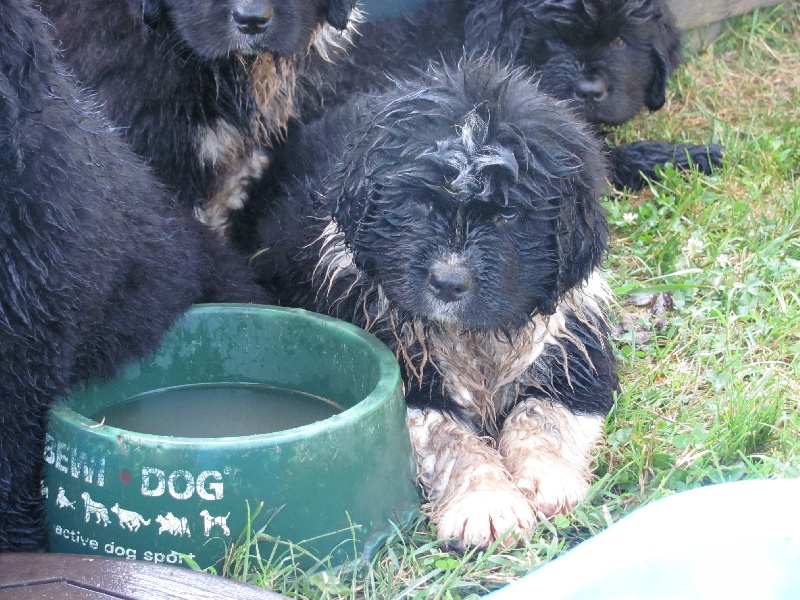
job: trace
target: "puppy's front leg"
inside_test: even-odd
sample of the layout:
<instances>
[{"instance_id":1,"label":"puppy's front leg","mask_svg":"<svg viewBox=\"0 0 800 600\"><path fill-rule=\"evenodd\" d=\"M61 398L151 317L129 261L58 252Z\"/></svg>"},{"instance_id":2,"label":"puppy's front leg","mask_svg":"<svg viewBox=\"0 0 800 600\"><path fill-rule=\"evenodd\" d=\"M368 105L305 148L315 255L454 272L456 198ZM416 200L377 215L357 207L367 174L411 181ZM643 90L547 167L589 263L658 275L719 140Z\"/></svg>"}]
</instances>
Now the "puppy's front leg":
<instances>
[{"instance_id":1,"label":"puppy's front leg","mask_svg":"<svg viewBox=\"0 0 800 600\"><path fill-rule=\"evenodd\" d=\"M604 421L601 415L577 415L561 404L529 398L517 404L507 418L500 433L499 450L517 488L521 490L536 508L547 516L567 512L583 499L588 491L591 474L592 452L601 437Z\"/></svg>"},{"instance_id":2,"label":"puppy's front leg","mask_svg":"<svg viewBox=\"0 0 800 600\"><path fill-rule=\"evenodd\" d=\"M407 418L417 463L418 477L428 504L424 507L430 519L437 526L439 538L455 538L460 546L474 545L486 547L507 531L512 530L519 534L532 530L536 523L536 517L529 503L513 482L498 452L467 427L449 415L430 409L408 408ZM514 545L514 538L506 538L504 545Z\"/></svg>"},{"instance_id":3,"label":"puppy's front leg","mask_svg":"<svg viewBox=\"0 0 800 600\"><path fill-rule=\"evenodd\" d=\"M679 170L687 171L694 168L707 175L713 174L714 170L722 166L723 148L717 144L701 145L689 145L658 141L640 141L616 147L606 147L611 167L611 180L614 187L621 190L626 188L635 191L643 188L646 184L645 178L652 180L658 179L655 167L663 167L670 162Z\"/></svg>"}]
</instances>

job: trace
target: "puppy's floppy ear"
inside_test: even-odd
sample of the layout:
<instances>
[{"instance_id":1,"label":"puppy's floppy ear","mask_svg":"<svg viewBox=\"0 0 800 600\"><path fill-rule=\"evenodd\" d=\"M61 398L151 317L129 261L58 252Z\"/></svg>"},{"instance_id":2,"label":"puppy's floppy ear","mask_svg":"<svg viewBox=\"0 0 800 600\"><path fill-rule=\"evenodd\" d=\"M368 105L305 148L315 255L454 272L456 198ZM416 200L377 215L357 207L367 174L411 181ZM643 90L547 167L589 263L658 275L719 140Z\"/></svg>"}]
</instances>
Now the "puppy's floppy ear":
<instances>
[{"instance_id":1,"label":"puppy's floppy ear","mask_svg":"<svg viewBox=\"0 0 800 600\"><path fill-rule=\"evenodd\" d=\"M329 0L326 12L326 20L330 25L339 30L343 30L347 28L351 14L355 6L356 0Z\"/></svg>"},{"instance_id":2,"label":"puppy's floppy ear","mask_svg":"<svg viewBox=\"0 0 800 600\"><path fill-rule=\"evenodd\" d=\"M675 24L675 18L666 3L657 1L654 6L654 19L656 27L654 31L653 41L654 45L651 50L651 58L654 68L654 75L646 91L645 104L652 111L657 110L662 107L665 101L667 81L672 71L678 67L682 58L682 33Z\"/></svg>"},{"instance_id":3,"label":"puppy's floppy ear","mask_svg":"<svg viewBox=\"0 0 800 600\"><path fill-rule=\"evenodd\" d=\"M331 211L340 231L344 233L346 243L352 243L368 208L369 201L376 193L375 171L385 164L378 155L387 144L385 138L386 133L384 129L375 125L370 108L364 108L372 102L371 96L365 95L358 101L347 104L339 111L331 111L335 116L338 112L354 124L346 137L341 155L335 161L325 179L324 188L324 201ZM382 102L382 96L376 96L377 101ZM362 117L366 115L371 117L365 121Z\"/></svg>"},{"instance_id":4,"label":"puppy's floppy ear","mask_svg":"<svg viewBox=\"0 0 800 600\"><path fill-rule=\"evenodd\" d=\"M559 238L559 252L558 293L561 295L586 280L592 272L602 264L608 244L608 225L606 212L599 199L606 189L605 172L605 162L599 155L589 154L584 157L585 163L584 172L585 180L575 181L577 191L575 204L565 205L559 217L558 228L570 233Z\"/></svg>"},{"instance_id":5,"label":"puppy's floppy ear","mask_svg":"<svg viewBox=\"0 0 800 600\"><path fill-rule=\"evenodd\" d=\"M651 58L654 68L654 73L651 81L646 90L645 97L645 104L649 110L654 111L660 109L664 104L666 97L666 89L670 71L669 65L664 54L660 49L653 47L651 50Z\"/></svg>"},{"instance_id":6,"label":"puppy's floppy ear","mask_svg":"<svg viewBox=\"0 0 800 600\"><path fill-rule=\"evenodd\" d=\"M683 32L677 27L674 15L665 1L658 1L655 7L656 15L655 17L659 25L659 29L656 35L655 46L660 49L666 59L669 72L671 72L679 66L682 60Z\"/></svg>"},{"instance_id":7,"label":"puppy's floppy ear","mask_svg":"<svg viewBox=\"0 0 800 600\"><path fill-rule=\"evenodd\" d=\"M334 218L340 230L345 233L345 238L348 242L352 242L354 234L366 211L368 195L372 193L372 182L363 176L358 176L353 162L349 162L336 172L334 181L336 182L331 189L336 197L331 199L334 204Z\"/></svg>"}]
</instances>

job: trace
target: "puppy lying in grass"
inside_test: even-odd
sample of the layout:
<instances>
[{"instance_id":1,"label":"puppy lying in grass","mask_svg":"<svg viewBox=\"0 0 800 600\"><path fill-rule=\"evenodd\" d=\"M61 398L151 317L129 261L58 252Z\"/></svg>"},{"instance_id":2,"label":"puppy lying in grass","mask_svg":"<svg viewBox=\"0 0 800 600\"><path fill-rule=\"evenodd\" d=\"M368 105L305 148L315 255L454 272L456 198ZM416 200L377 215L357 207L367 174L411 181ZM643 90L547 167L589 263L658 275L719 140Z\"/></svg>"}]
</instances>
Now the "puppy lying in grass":
<instances>
[{"instance_id":1,"label":"puppy lying in grass","mask_svg":"<svg viewBox=\"0 0 800 600\"><path fill-rule=\"evenodd\" d=\"M256 277L286 305L303 307L351 321L378 336L395 351L404 372L410 431L427 512L442 538L453 538L458 545L488 545L511 529L520 534L534 529L538 510L548 516L569 510L584 497L589 486L593 449L600 437L618 382L604 314L609 292L600 270L607 244L607 222L599 201L607 179L600 142L560 104L541 93L527 76L486 59L469 59L454 68L437 66L415 80L397 82L397 89L352 99L291 136L256 195L261 210L254 241Z\"/></svg>"}]
</instances>

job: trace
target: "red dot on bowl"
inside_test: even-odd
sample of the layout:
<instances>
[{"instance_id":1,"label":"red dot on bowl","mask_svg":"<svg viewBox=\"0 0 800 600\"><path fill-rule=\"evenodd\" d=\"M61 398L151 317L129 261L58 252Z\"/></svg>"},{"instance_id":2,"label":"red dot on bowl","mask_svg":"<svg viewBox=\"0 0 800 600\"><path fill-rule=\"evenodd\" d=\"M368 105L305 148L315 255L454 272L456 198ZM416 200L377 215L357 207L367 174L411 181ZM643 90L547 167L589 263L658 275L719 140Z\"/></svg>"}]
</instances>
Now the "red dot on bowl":
<instances>
[{"instance_id":1,"label":"red dot on bowl","mask_svg":"<svg viewBox=\"0 0 800 600\"><path fill-rule=\"evenodd\" d=\"M132 478L131 472L127 470L122 470L120 473L120 479L122 483L126 484L130 482Z\"/></svg>"}]
</instances>

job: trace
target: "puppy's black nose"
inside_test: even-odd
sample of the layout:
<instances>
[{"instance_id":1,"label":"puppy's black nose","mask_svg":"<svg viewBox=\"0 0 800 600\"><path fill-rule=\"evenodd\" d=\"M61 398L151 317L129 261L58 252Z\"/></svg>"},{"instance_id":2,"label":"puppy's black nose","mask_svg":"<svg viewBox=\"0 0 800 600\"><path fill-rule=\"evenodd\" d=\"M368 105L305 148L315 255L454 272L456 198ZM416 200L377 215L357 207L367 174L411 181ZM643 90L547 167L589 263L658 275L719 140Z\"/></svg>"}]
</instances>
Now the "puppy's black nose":
<instances>
[{"instance_id":1,"label":"puppy's black nose","mask_svg":"<svg viewBox=\"0 0 800 600\"><path fill-rule=\"evenodd\" d=\"M271 4L263 0L244 0L237 2L232 12L232 17L240 32L247 35L254 35L263 32L269 22L273 16L273 9Z\"/></svg>"},{"instance_id":2,"label":"puppy's black nose","mask_svg":"<svg viewBox=\"0 0 800 600\"><path fill-rule=\"evenodd\" d=\"M578 80L575 87L575 94L577 98L587 101L598 102L605 98L607 91L607 86L605 80L600 77L594 77L592 78L586 78Z\"/></svg>"},{"instance_id":3,"label":"puppy's black nose","mask_svg":"<svg viewBox=\"0 0 800 600\"><path fill-rule=\"evenodd\" d=\"M444 302L454 302L463 298L470 288L472 284L472 277L468 269L462 266L457 266L441 263L437 263L431 267L428 280L430 288L435 297Z\"/></svg>"}]
</instances>

